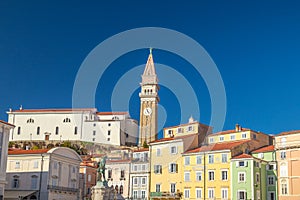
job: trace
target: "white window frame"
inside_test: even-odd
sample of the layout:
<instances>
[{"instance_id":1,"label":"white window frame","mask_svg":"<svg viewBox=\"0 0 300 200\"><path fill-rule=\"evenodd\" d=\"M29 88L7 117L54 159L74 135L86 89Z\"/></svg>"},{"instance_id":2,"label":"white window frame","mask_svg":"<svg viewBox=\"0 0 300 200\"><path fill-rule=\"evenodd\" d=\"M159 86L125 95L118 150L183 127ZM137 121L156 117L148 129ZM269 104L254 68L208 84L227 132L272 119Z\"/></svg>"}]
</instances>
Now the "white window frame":
<instances>
[{"instance_id":1,"label":"white window frame","mask_svg":"<svg viewBox=\"0 0 300 200\"><path fill-rule=\"evenodd\" d=\"M189 199L190 197L190 189L184 189L184 198L185 198Z\"/></svg>"},{"instance_id":2,"label":"white window frame","mask_svg":"<svg viewBox=\"0 0 300 200\"><path fill-rule=\"evenodd\" d=\"M209 140L210 143L214 143L214 137L210 137Z\"/></svg>"},{"instance_id":3,"label":"white window frame","mask_svg":"<svg viewBox=\"0 0 300 200\"><path fill-rule=\"evenodd\" d=\"M196 199L201 199L202 197L202 193L203 195L202 190L202 188L196 188L195 191L195 195ZM199 194L200 194L200 195L199 196Z\"/></svg>"},{"instance_id":4,"label":"white window frame","mask_svg":"<svg viewBox=\"0 0 300 200\"><path fill-rule=\"evenodd\" d=\"M238 191L237 196L237 200L246 200L247 199L247 195L246 190L238 190L237 193ZM244 197L246 198L241 199L240 196L240 192L243 192L244 193Z\"/></svg>"},{"instance_id":5,"label":"white window frame","mask_svg":"<svg viewBox=\"0 0 300 200\"><path fill-rule=\"evenodd\" d=\"M184 165L187 165L185 166L190 165L190 157L188 156L186 156L184 160Z\"/></svg>"},{"instance_id":6,"label":"white window frame","mask_svg":"<svg viewBox=\"0 0 300 200\"><path fill-rule=\"evenodd\" d=\"M195 179L197 182L202 181L202 171L196 171L195 174ZM200 177L200 180L198 180L198 177ZM197 175L200 174L199 176Z\"/></svg>"},{"instance_id":7,"label":"white window frame","mask_svg":"<svg viewBox=\"0 0 300 200\"><path fill-rule=\"evenodd\" d=\"M162 149L158 148L156 150L156 156L161 156L161 150Z\"/></svg>"},{"instance_id":8,"label":"white window frame","mask_svg":"<svg viewBox=\"0 0 300 200\"><path fill-rule=\"evenodd\" d=\"M228 200L228 188L221 188L221 199L224 200ZM226 191L225 193L223 192ZM224 195L225 194L227 195Z\"/></svg>"},{"instance_id":9,"label":"white window frame","mask_svg":"<svg viewBox=\"0 0 300 200\"><path fill-rule=\"evenodd\" d=\"M203 156L200 155L196 156L196 164L202 164L202 157ZM200 162L197 161L201 160L200 161Z\"/></svg>"},{"instance_id":10,"label":"white window frame","mask_svg":"<svg viewBox=\"0 0 300 200\"><path fill-rule=\"evenodd\" d=\"M171 194L175 194L176 192L176 183L170 183L170 192ZM174 186L174 192L172 192L172 186Z\"/></svg>"},{"instance_id":11,"label":"white window frame","mask_svg":"<svg viewBox=\"0 0 300 200\"><path fill-rule=\"evenodd\" d=\"M246 182L246 173L244 172L238 172L238 181L239 183L244 182ZM244 176L244 180L240 180L240 175L243 174Z\"/></svg>"},{"instance_id":12,"label":"white window frame","mask_svg":"<svg viewBox=\"0 0 300 200\"><path fill-rule=\"evenodd\" d=\"M215 181L215 171L213 170L208 170L208 181ZM213 178L214 179L210 180L210 175L211 171L213 174Z\"/></svg>"},{"instance_id":13,"label":"white window frame","mask_svg":"<svg viewBox=\"0 0 300 200\"><path fill-rule=\"evenodd\" d=\"M15 161L15 169L20 169L21 167L21 162L19 161Z\"/></svg>"},{"instance_id":14,"label":"white window frame","mask_svg":"<svg viewBox=\"0 0 300 200\"><path fill-rule=\"evenodd\" d=\"M215 192L214 188L208 188L208 199L214 199L215 197ZM212 195L211 196L211 194L212 194Z\"/></svg>"},{"instance_id":15,"label":"white window frame","mask_svg":"<svg viewBox=\"0 0 300 200\"><path fill-rule=\"evenodd\" d=\"M177 154L177 146L171 146L170 149L170 154ZM174 153L173 150L173 149L175 149Z\"/></svg>"},{"instance_id":16,"label":"white window frame","mask_svg":"<svg viewBox=\"0 0 300 200\"><path fill-rule=\"evenodd\" d=\"M155 187L155 191L157 192L161 192L161 184L156 184Z\"/></svg>"},{"instance_id":17,"label":"white window frame","mask_svg":"<svg viewBox=\"0 0 300 200\"><path fill-rule=\"evenodd\" d=\"M226 153L222 153L224 154L221 154L222 163L223 163L227 163L228 161L228 154ZM227 157L226 158L226 161L224 162L223 160L223 156Z\"/></svg>"},{"instance_id":18,"label":"white window frame","mask_svg":"<svg viewBox=\"0 0 300 200\"><path fill-rule=\"evenodd\" d=\"M275 200L276 198L275 194L276 195L275 191L268 191L267 198L267 200L272 200L271 198L271 194L274 194L274 198L273 200Z\"/></svg>"},{"instance_id":19,"label":"white window frame","mask_svg":"<svg viewBox=\"0 0 300 200\"><path fill-rule=\"evenodd\" d=\"M224 136L220 136L219 139L220 142L224 141Z\"/></svg>"},{"instance_id":20,"label":"white window frame","mask_svg":"<svg viewBox=\"0 0 300 200\"><path fill-rule=\"evenodd\" d=\"M267 178L267 185L272 186L276 185L275 184L275 176L273 175L268 175ZM269 182L270 177L273 181L273 184L270 184L270 180Z\"/></svg>"},{"instance_id":21,"label":"white window frame","mask_svg":"<svg viewBox=\"0 0 300 200\"><path fill-rule=\"evenodd\" d=\"M215 155L212 154L208 155L208 160L209 162L207 163L212 164L214 163L214 156ZM211 159L212 157L212 161Z\"/></svg>"},{"instance_id":22,"label":"white window frame","mask_svg":"<svg viewBox=\"0 0 300 200\"><path fill-rule=\"evenodd\" d=\"M236 139L235 134L231 134L233 135L230 135L230 140L235 140Z\"/></svg>"},{"instance_id":23,"label":"white window frame","mask_svg":"<svg viewBox=\"0 0 300 200\"><path fill-rule=\"evenodd\" d=\"M221 170L221 180L224 181L228 181L228 170ZM226 179L223 179L223 172L226 172Z\"/></svg>"},{"instance_id":24,"label":"white window frame","mask_svg":"<svg viewBox=\"0 0 300 200\"><path fill-rule=\"evenodd\" d=\"M247 137L247 133L242 133L242 139L248 138Z\"/></svg>"},{"instance_id":25,"label":"white window frame","mask_svg":"<svg viewBox=\"0 0 300 200\"><path fill-rule=\"evenodd\" d=\"M177 164L175 163L170 163L169 166L169 173L176 173L177 171ZM172 168L172 166L173 166L173 167ZM175 166L175 167L174 168L174 166Z\"/></svg>"},{"instance_id":26,"label":"white window frame","mask_svg":"<svg viewBox=\"0 0 300 200\"><path fill-rule=\"evenodd\" d=\"M184 181L187 182L191 181L190 172L184 172ZM188 174L188 178L187 180L187 176Z\"/></svg>"}]
</instances>

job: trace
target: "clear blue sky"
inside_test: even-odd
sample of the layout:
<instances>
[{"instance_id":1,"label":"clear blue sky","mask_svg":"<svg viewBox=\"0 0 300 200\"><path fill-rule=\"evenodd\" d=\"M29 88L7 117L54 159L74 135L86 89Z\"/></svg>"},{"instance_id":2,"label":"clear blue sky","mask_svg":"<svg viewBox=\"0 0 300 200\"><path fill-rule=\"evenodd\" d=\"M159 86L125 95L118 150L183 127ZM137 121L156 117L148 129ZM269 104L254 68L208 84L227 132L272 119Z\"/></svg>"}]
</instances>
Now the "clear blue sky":
<instances>
[{"instance_id":1,"label":"clear blue sky","mask_svg":"<svg viewBox=\"0 0 300 200\"><path fill-rule=\"evenodd\" d=\"M227 111L224 129L232 129L237 122L246 127L268 133L276 133L287 130L300 129L300 91L299 87L300 59L300 3L296 1L191 1L187 3L181 1L108 1L104 2L94 1L20 1L6 0L0 2L0 66L1 72L0 119L7 120L6 112L9 108L18 109L20 104L26 109L41 108L67 108L72 106L72 90L77 71L88 53L101 42L113 35L129 29L148 26L169 28L183 33L194 39L204 47L216 64L220 72L224 82L227 98ZM103 79L99 84L96 97L97 107L101 112L110 110L110 96L115 83L121 75L135 66L145 64L148 54L148 50L138 50L123 56L112 64ZM201 113L201 122L209 124L210 114L210 98L206 87L201 77L194 77L193 72L187 63L173 54L164 51L154 50L154 61L176 68L180 65L187 65L181 73L190 81L199 80L198 96ZM160 92L161 102L168 114L166 126L177 125L180 121L178 115L179 106L180 102L176 101L175 96L168 88L162 87ZM131 97L129 110L132 117L139 119L139 107L138 90Z\"/></svg>"}]
</instances>

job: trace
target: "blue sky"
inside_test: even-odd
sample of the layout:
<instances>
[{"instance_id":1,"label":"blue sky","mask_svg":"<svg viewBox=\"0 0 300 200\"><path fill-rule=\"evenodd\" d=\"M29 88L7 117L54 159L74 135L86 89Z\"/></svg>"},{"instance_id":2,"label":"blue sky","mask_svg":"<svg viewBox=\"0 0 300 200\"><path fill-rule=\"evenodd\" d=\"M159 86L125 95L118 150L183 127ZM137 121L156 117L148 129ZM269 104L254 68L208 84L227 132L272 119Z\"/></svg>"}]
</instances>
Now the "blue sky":
<instances>
[{"instance_id":1,"label":"blue sky","mask_svg":"<svg viewBox=\"0 0 300 200\"><path fill-rule=\"evenodd\" d=\"M300 61L299 57L300 47L300 3L296 1L190 1L186 3L175 1L90 1L85 3L81 1L7 1L0 1L0 66L1 72L0 119L7 120L6 112L9 108L18 109L20 104L25 108L66 108L72 106L72 91L77 72L86 56L100 43L106 39L120 32L139 27L162 27L175 30L187 35L203 46L218 67L224 83L227 99L227 110L224 130L233 128L236 123L240 123L244 127L273 134L288 130L300 129L300 93L298 79L300 71ZM140 49L122 56L110 65L99 83L95 98L98 110L103 111L111 110L110 104L112 91L115 84L121 76L135 66L145 64L149 51L145 49ZM198 98L200 110L201 122L209 123L211 115L211 104L207 87L201 77L196 75L188 62L169 52L161 50L153 50L155 62L170 66L179 71L186 79L192 83ZM167 114L166 126L176 125L181 122L179 113L180 101L176 99L176 95L166 87L161 87L160 93L161 103ZM128 110L133 118L139 119L139 108L138 89L131 96Z\"/></svg>"}]
</instances>

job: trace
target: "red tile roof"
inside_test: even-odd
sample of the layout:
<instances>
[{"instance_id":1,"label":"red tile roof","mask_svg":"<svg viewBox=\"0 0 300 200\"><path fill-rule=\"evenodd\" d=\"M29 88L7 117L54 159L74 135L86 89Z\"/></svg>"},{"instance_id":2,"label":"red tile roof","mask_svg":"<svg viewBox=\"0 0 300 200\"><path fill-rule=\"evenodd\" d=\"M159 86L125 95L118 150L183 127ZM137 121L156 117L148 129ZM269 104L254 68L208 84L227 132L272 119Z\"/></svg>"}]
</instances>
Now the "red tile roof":
<instances>
[{"instance_id":1,"label":"red tile roof","mask_svg":"<svg viewBox=\"0 0 300 200\"><path fill-rule=\"evenodd\" d=\"M279 136L288 135L293 134L300 133L300 130L293 130L291 131L281 132L281 133L276 136Z\"/></svg>"},{"instance_id":2,"label":"red tile roof","mask_svg":"<svg viewBox=\"0 0 300 200\"><path fill-rule=\"evenodd\" d=\"M127 112L98 112L95 114L100 115L126 115L129 113Z\"/></svg>"},{"instance_id":3,"label":"red tile roof","mask_svg":"<svg viewBox=\"0 0 300 200\"><path fill-rule=\"evenodd\" d=\"M240 159L249 158L253 158L251 155L243 153L244 154L242 154L232 157L232 159Z\"/></svg>"},{"instance_id":4,"label":"red tile roof","mask_svg":"<svg viewBox=\"0 0 300 200\"><path fill-rule=\"evenodd\" d=\"M256 153L269 152L274 151L274 145L271 145L267 146L257 149L253 151L252 152L252 153Z\"/></svg>"},{"instance_id":5,"label":"red tile roof","mask_svg":"<svg viewBox=\"0 0 300 200\"><path fill-rule=\"evenodd\" d=\"M149 148L140 148L142 149L137 149L133 151L135 152L140 152L149 151Z\"/></svg>"},{"instance_id":6,"label":"red tile roof","mask_svg":"<svg viewBox=\"0 0 300 200\"><path fill-rule=\"evenodd\" d=\"M239 132L234 129L230 130L228 130L215 133L209 136L220 135L221 135L233 133L237 133ZM244 131L249 131L251 130L247 128L243 128L242 127L241 132Z\"/></svg>"},{"instance_id":7,"label":"red tile roof","mask_svg":"<svg viewBox=\"0 0 300 200\"><path fill-rule=\"evenodd\" d=\"M39 154L46 153L51 149L45 149L29 150L24 150L16 149L18 150L9 149L8 151L8 155L12 155L27 154Z\"/></svg>"},{"instance_id":8,"label":"red tile roof","mask_svg":"<svg viewBox=\"0 0 300 200\"><path fill-rule=\"evenodd\" d=\"M0 124L1 123L14 127L16 127L14 125L9 123L2 120L0 120Z\"/></svg>"},{"instance_id":9,"label":"red tile roof","mask_svg":"<svg viewBox=\"0 0 300 200\"><path fill-rule=\"evenodd\" d=\"M10 112L23 113L23 112L25 113L29 112L29 113L46 112L51 112L49 113L56 112L65 112L82 111L94 111L97 109L93 108L62 108L58 109L30 109L14 110Z\"/></svg>"},{"instance_id":10,"label":"red tile roof","mask_svg":"<svg viewBox=\"0 0 300 200\"><path fill-rule=\"evenodd\" d=\"M233 148L248 142L252 140L241 140L243 141L227 142L212 144L208 145L199 147L191 150L186 151L185 153L194 153L201 152L212 151L225 150L229 150Z\"/></svg>"}]
</instances>

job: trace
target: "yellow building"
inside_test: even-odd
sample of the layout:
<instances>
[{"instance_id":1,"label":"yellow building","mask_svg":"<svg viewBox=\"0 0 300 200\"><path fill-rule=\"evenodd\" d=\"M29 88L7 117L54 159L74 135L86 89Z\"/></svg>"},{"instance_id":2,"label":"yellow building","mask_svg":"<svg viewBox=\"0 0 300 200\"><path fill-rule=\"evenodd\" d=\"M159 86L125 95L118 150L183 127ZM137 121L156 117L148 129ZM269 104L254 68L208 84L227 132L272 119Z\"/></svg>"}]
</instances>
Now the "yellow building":
<instances>
[{"instance_id":1,"label":"yellow building","mask_svg":"<svg viewBox=\"0 0 300 200\"><path fill-rule=\"evenodd\" d=\"M154 200L155 199L179 199L181 194L183 185L181 181L182 179L182 156L181 154L191 148L197 147L199 142L198 139L198 134L194 134L192 135L187 135L174 138L164 138L150 143L150 156L151 160L150 165L150 198Z\"/></svg>"}]
</instances>

